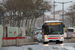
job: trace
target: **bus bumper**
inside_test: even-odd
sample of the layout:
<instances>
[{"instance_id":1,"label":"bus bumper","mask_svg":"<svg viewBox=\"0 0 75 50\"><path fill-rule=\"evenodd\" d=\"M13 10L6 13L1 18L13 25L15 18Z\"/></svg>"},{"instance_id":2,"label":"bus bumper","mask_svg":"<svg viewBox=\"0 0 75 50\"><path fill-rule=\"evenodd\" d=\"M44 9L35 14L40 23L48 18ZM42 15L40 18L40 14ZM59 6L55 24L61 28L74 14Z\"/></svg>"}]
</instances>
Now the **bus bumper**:
<instances>
[{"instance_id":1,"label":"bus bumper","mask_svg":"<svg viewBox=\"0 0 75 50\"><path fill-rule=\"evenodd\" d=\"M64 37L63 37L59 39L48 39L48 38L43 40L43 42L55 41L64 41Z\"/></svg>"}]
</instances>

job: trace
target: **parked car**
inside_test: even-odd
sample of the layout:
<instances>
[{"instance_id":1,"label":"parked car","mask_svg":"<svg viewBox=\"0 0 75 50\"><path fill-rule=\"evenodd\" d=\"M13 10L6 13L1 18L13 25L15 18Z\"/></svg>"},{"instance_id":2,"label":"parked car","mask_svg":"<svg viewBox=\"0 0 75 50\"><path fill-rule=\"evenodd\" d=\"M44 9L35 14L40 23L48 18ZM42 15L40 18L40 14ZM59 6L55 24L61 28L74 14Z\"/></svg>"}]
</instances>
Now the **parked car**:
<instances>
[{"instance_id":1,"label":"parked car","mask_svg":"<svg viewBox=\"0 0 75 50\"><path fill-rule=\"evenodd\" d=\"M39 42L43 41L42 40L42 34L39 32L38 31L36 35L35 33L34 39L38 41Z\"/></svg>"}]
</instances>

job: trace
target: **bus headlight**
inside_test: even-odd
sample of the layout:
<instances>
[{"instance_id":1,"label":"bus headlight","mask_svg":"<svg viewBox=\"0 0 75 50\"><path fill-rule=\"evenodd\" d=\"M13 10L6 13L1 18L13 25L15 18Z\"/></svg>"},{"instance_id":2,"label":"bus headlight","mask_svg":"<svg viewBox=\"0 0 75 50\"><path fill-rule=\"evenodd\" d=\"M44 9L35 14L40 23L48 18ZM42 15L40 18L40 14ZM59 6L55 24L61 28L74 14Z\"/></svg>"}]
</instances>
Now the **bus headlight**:
<instances>
[{"instance_id":1,"label":"bus headlight","mask_svg":"<svg viewBox=\"0 0 75 50\"><path fill-rule=\"evenodd\" d=\"M47 36L45 34L44 38L47 39Z\"/></svg>"},{"instance_id":2,"label":"bus headlight","mask_svg":"<svg viewBox=\"0 0 75 50\"><path fill-rule=\"evenodd\" d=\"M63 38L63 36L60 37Z\"/></svg>"}]
</instances>

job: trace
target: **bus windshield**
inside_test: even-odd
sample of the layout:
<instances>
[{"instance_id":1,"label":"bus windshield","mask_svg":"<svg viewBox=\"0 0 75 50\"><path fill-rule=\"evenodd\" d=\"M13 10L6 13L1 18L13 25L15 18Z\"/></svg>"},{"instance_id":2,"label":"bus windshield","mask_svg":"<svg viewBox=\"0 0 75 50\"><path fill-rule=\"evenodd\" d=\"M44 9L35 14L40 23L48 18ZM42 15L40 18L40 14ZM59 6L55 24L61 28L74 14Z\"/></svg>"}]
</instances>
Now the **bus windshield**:
<instances>
[{"instance_id":1,"label":"bus windshield","mask_svg":"<svg viewBox=\"0 0 75 50\"><path fill-rule=\"evenodd\" d=\"M57 25L48 25L44 27L44 32L45 36L47 34L63 34L63 28L61 24Z\"/></svg>"},{"instance_id":2,"label":"bus windshield","mask_svg":"<svg viewBox=\"0 0 75 50\"><path fill-rule=\"evenodd\" d=\"M71 29L66 29L70 32L73 32L75 30Z\"/></svg>"}]
</instances>

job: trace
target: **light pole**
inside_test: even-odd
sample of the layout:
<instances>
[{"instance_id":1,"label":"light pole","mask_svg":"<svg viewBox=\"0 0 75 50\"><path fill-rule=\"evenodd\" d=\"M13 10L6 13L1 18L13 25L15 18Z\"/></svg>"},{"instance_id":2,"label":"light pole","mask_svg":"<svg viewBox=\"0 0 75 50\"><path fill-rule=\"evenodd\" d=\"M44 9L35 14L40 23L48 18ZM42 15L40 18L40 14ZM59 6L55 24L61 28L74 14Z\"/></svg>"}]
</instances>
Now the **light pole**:
<instances>
[{"instance_id":1,"label":"light pole","mask_svg":"<svg viewBox=\"0 0 75 50\"><path fill-rule=\"evenodd\" d=\"M55 6L58 6L56 5L55 4L55 0L54 0L53 5L53 20L55 20Z\"/></svg>"},{"instance_id":2,"label":"light pole","mask_svg":"<svg viewBox=\"0 0 75 50\"><path fill-rule=\"evenodd\" d=\"M54 0L53 11L53 18L55 21L55 0Z\"/></svg>"},{"instance_id":3,"label":"light pole","mask_svg":"<svg viewBox=\"0 0 75 50\"><path fill-rule=\"evenodd\" d=\"M64 24L64 4L72 2L72 1L68 2L56 2L54 3L58 3L62 4L62 20Z\"/></svg>"},{"instance_id":4,"label":"light pole","mask_svg":"<svg viewBox=\"0 0 75 50\"><path fill-rule=\"evenodd\" d=\"M44 6L42 7L43 11L43 24L44 22ZM42 4L44 4L43 1L44 0L42 0Z\"/></svg>"}]
</instances>

